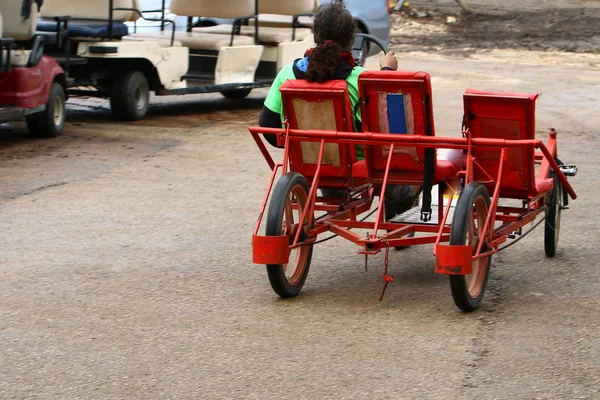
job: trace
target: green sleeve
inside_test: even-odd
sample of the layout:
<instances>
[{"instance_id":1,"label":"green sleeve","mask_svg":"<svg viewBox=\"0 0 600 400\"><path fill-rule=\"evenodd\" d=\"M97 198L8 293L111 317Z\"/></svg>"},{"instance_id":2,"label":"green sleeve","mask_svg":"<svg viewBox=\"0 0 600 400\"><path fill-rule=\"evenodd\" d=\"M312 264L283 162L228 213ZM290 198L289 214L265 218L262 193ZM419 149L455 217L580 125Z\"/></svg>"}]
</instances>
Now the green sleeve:
<instances>
[{"instance_id":1,"label":"green sleeve","mask_svg":"<svg viewBox=\"0 0 600 400\"><path fill-rule=\"evenodd\" d=\"M282 101L281 94L279 90L280 88L286 80L295 78L293 72L292 65L288 65L283 67L276 77L273 83L270 88L269 92L265 100L264 105L270 110L281 115L282 113ZM283 121L283 115L282 118Z\"/></svg>"},{"instance_id":2,"label":"green sleeve","mask_svg":"<svg viewBox=\"0 0 600 400\"><path fill-rule=\"evenodd\" d=\"M356 107L359 100L358 80L361 73L365 71L365 69L361 67L357 66L347 78L349 97L353 108L352 112L355 120L358 121L362 121L360 107Z\"/></svg>"}]
</instances>

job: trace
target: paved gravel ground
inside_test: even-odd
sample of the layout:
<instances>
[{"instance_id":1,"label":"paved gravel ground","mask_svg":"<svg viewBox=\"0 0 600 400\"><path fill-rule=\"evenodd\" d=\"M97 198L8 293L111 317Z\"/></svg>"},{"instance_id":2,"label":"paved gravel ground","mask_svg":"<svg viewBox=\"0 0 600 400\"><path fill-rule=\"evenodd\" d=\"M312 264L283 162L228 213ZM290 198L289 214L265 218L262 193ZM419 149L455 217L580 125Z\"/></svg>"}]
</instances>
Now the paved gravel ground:
<instances>
[{"instance_id":1,"label":"paved gravel ground","mask_svg":"<svg viewBox=\"0 0 600 400\"><path fill-rule=\"evenodd\" d=\"M453 304L446 277L435 275L430 245L390 253L394 278L383 302L376 301L382 287L383 256L374 257L367 273L353 245L338 239L315 248L311 272L301 296L281 301L271 290L263 267L251 264L250 237L270 172L245 128L256 119L266 91L257 91L246 101L229 102L215 95L156 100L146 121L124 124L112 121L104 101L72 100L65 135L53 140L29 140L23 124L0 125L0 218L2 250L0 257L0 399L113 399L117 398L394 399L600 399L600 290L598 214L600 203L598 155L600 82L596 56L541 53L510 50L464 59L417 53L402 55L402 69L429 71L433 77L435 118L438 135L457 135L462 115L461 95L466 87L539 93L537 129L541 138L548 126L559 129L559 154L563 161L577 163L581 173L572 180L579 197L563 215L558 255L553 259L545 258L541 228L510 249L494 257L489 286L481 310L464 315Z\"/></svg>"}]
</instances>

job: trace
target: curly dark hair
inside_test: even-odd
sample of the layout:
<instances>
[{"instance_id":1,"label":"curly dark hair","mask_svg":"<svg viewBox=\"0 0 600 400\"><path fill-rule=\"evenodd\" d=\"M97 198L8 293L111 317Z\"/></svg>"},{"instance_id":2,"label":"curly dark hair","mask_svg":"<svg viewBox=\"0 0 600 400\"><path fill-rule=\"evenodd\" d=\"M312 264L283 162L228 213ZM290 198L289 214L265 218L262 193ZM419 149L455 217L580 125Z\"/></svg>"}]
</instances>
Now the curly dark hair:
<instances>
[{"instance_id":1,"label":"curly dark hair","mask_svg":"<svg viewBox=\"0 0 600 400\"><path fill-rule=\"evenodd\" d=\"M328 5L321 6L314 19L314 36L316 47L309 56L309 64L305 76L308 81L321 83L332 79L337 66L341 58L341 52L349 50L354 40L354 36L356 25L354 19L341 1L334 0Z\"/></svg>"}]
</instances>

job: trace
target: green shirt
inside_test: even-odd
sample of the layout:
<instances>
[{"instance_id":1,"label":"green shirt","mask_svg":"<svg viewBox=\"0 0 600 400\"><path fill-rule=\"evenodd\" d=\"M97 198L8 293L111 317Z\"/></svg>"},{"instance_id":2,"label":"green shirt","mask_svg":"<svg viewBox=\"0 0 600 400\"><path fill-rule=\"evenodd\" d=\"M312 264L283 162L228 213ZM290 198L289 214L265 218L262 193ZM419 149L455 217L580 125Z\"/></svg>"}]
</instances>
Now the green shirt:
<instances>
[{"instance_id":1,"label":"green shirt","mask_svg":"<svg viewBox=\"0 0 600 400\"><path fill-rule=\"evenodd\" d=\"M264 104L267 108L276 113L280 114L283 122L284 117L282 114L282 102L280 88L287 79L296 79L293 70L293 65L290 64L283 67L276 77L270 89ZM358 76L366 69L356 66L346 79L350 101L353 107L357 103L359 98L358 89ZM354 117L360 120L360 113Z\"/></svg>"},{"instance_id":2,"label":"green shirt","mask_svg":"<svg viewBox=\"0 0 600 400\"><path fill-rule=\"evenodd\" d=\"M264 104L268 109L280 115L283 123L284 117L282 110L282 100L280 90L280 88L287 79L296 79L293 69L293 65L290 64L283 67L278 74L270 88L270 89ZM358 88L358 80L359 76L365 69L356 65L346 79L350 101L354 111L355 110L355 106L359 99ZM357 146L357 159L363 159L363 146ZM360 110L359 108L353 118L357 120L361 121Z\"/></svg>"}]
</instances>

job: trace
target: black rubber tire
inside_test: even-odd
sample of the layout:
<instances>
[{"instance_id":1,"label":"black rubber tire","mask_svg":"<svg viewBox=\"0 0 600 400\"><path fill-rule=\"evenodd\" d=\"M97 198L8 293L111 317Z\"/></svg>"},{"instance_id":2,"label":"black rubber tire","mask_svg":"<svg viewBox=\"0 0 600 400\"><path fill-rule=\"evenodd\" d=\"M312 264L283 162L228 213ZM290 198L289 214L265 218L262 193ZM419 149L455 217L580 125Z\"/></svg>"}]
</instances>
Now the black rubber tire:
<instances>
[{"instance_id":1,"label":"black rubber tire","mask_svg":"<svg viewBox=\"0 0 600 400\"><path fill-rule=\"evenodd\" d=\"M26 116L26 121L29 133L33 136L44 138L53 138L58 136L63 132L66 116L66 96L64 87L59 82L54 82L51 88L47 105L44 111Z\"/></svg>"},{"instance_id":2,"label":"black rubber tire","mask_svg":"<svg viewBox=\"0 0 600 400\"><path fill-rule=\"evenodd\" d=\"M149 84L147 79L143 72L139 71L126 71L114 80L110 100L111 110L115 118L125 121L135 121L144 119L148 111L150 90Z\"/></svg>"},{"instance_id":3,"label":"black rubber tire","mask_svg":"<svg viewBox=\"0 0 600 400\"><path fill-rule=\"evenodd\" d=\"M246 98L250 93L251 93L252 89L236 89L238 90L234 90L224 91L220 92L225 98L233 100L238 100Z\"/></svg>"},{"instance_id":4,"label":"black rubber tire","mask_svg":"<svg viewBox=\"0 0 600 400\"><path fill-rule=\"evenodd\" d=\"M282 235L284 219L285 208L291 193L300 194L301 196L296 198L300 209L307 205L306 201L309 190L309 186L307 180L300 174L294 172L290 172L282 176L277 183L273 191L267 214L266 231L266 236L278 236ZM295 255L298 257L298 264L294 270L293 276L289 277L286 276L287 264L270 264L266 266L269 280L274 291L281 297L286 298L293 297L299 294L304 284L309 271L312 254L313 245L311 244L306 246L302 246L293 250L290 259ZM290 232L290 243L292 243L294 238L293 232ZM303 200L305 204L301 204Z\"/></svg>"},{"instance_id":5,"label":"black rubber tire","mask_svg":"<svg viewBox=\"0 0 600 400\"><path fill-rule=\"evenodd\" d=\"M486 210L485 215L478 216L479 221L477 226L479 227L482 219L484 222L488 214L491 201L488 190L481 184L477 182L472 182L464 188L457 202L453 218L450 235L450 245L466 245L469 226L474 214L473 213L477 203L481 206L485 205ZM481 263L479 268L486 268L482 276L478 274L482 273L478 268L476 271L474 266L473 274L478 273L472 278L480 281L479 290L474 296L469 289L469 282L467 282L467 275L449 275L450 287L454 301L458 308L466 312L471 312L478 308L484 296L489 276L491 262L492 256L476 261ZM475 252L476 248L474 243L474 251Z\"/></svg>"},{"instance_id":6,"label":"black rubber tire","mask_svg":"<svg viewBox=\"0 0 600 400\"><path fill-rule=\"evenodd\" d=\"M565 192L561 183L557 176L551 171L550 176L553 177L553 187L549 194L548 193L545 215L544 246L545 253L547 257L555 257L558 244L560 228L561 213L564 206Z\"/></svg>"}]
</instances>

